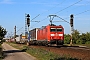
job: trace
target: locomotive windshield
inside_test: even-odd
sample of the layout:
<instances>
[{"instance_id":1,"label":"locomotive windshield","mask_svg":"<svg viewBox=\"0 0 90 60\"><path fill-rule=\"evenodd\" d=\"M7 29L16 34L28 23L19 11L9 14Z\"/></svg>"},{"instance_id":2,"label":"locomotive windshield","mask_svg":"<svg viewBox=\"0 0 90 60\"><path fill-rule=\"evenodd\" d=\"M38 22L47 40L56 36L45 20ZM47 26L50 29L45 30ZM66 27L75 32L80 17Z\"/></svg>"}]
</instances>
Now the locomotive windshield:
<instances>
[{"instance_id":1,"label":"locomotive windshield","mask_svg":"<svg viewBox=\"0 0 90 60\"><path fill-rule=\"evenodd\" d=\"M62 32L62 28L52 28L51 27L50 32Z\"/></svg>"},{"instance_id":2,"label":"locomotive windshield","mask_svg":"<svg viewBox=\"0 0 90 60\"><path fill-rule=\"evenodd\" d=\"M61 32L62 30L62 28L57 28L57 32Z\"/></svg>"},{"instance_id":3,"label":"locomotive windshield","mask_svg":"<svg viewBox=\"0 0 90 60\"><path fill-rule=\"evenodd\" d=\"M50 32L56 32L56 28L52 28L51 27Z\"/></svg>"}]
</instances>

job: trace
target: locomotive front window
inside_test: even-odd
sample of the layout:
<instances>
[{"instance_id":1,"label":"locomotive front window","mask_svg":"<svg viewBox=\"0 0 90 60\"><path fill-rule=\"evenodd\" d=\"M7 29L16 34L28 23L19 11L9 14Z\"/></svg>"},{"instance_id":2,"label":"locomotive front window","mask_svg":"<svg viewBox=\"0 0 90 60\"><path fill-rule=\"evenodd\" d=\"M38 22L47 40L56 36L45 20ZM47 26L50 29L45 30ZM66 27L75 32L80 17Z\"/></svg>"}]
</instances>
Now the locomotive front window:
<instances>
[{"instance_id":1,"label":"locomotive front window","mask_svg":"<svg viewBox=\"0 0 90 60\"><path fill-rule=\"evenodd\" d=\"M61 32L62 30L62 28L57 28L57 32Z\"/></svg>"},{"instance_id":2,"label":"locomotive front window","mask_svg":"<svg viewBox=\"0 0 90 60\"><path fill-rule=\"evenodd\" d=\"M56 28L52 28L51 27L50 32L56 32Z\"/></svg>"}]
</instances>

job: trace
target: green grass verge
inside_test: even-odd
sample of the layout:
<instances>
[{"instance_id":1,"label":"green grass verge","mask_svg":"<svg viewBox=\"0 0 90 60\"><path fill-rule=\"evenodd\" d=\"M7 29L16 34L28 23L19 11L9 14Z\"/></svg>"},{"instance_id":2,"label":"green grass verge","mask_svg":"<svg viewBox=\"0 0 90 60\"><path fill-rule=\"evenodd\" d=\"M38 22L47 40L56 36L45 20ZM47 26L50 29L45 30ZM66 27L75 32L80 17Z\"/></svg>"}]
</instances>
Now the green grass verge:
<instances>
[{"instance_id":1,"label":"green grass verge","mask_svg":"<svg viewBox=\"0 0 90 60\"><path fill-rule=\"evenodd\" d=\"M27 49L26 52L35 57L39 60L78 60L80 59L72 58L69 56L64 56L66 55L62 56L61 56L49 51L47 51L41 48L32 48L28 46L25 45L21 46L23 45L19 46L21 45L18 46L17 44L13 43L7 43L14 47L22 50L23 49Z\"/></svg>"},{"instance_id":2,"label":"green grass verge","mask_svg":"<svg viewBox=\"0 0 90 60\"><path fill-rule=\"evenodd\" d=\"M23 47L28 49L27 50L26 52L32 55L37 58L39 59L37 60L79 60L75 58L70 58L68 55L68 57L64 55L65 56L61 56L49 51L47 51L41 48L29 48L26 46Z\"/></svg>"},{"instance_id":3,"label":"green grass verge","mask_svg":"<svg viewBox=\"0 0 90 60\"><path fill-rule=\"evenodd\" d=\"M86 46L90 48L90 44L72 44L72 46ZM63 45L70 46L70 44L69 44L65 44Z\"/></svg>"},{"instance_id":4,"label":"green grass verge","mask_svg":"<svg viewBox=\"0 0 90 60\"><path fill-rule=\"evenodd\" d=\"M90 49L90 44L80 44L80 45L89 47Z\"/></svg>"}]
</instances>

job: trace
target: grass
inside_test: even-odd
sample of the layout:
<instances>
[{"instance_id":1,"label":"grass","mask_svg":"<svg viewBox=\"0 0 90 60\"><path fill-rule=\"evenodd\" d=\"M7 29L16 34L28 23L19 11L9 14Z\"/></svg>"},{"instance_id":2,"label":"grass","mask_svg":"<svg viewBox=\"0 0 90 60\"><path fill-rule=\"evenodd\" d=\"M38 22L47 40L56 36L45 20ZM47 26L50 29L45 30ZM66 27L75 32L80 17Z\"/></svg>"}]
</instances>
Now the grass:
<instances>
[{"instance_id":1,"label":"grass","mask_svg":"<svg viewBox=\"0 0 90 60\"><path fill-rule=\"evenodd\" d=\"M90 49L90 44L80 44L80 45L89 47Z\"/></svg>"},{"instance_id":2,"label":"grass","mask_svg":"<svg viewBox=\"0 0 90 60\"><path fill-rule=\"evenodd\" d=\"M25 46L27 45L17 44L14 42L11 43L7 42L8 44L15 48L19 49L23 49L24 45Z\"/></svg>"},{"instance_id":3,"label":"grass","mask_svg":"<svg viewBox=\"0 0 90 60\"><path fill-rule=\"evenodd\" d=\"M90 44L72 44L75 46L85 46L89 48L90 48Z\"/></svg>"},{"instance_id":4,"label":"grass","mask_svg":"<svg viewBox=\"0 0 90 60\"><path fill-rule=\"evenodd\" d=\"M72 44L72 46L86 46L90 48L90 44ZM70 44L69 44L65 44L63 45L70 46Z\"/></svg>"},{"instance_id":5,"label":"grass","mask_svg":"<svg viewBox=\"0 0 90 60\"><path fill-rule=\"evenodd\" d=\"M49 51L43 50L45 49L37 48L38 49L34 48L29 48L26 52L38 58L38 60L79 60L75 58L71 58L64 56L60 56Z\"/></svg>"},{"instance_id":6,"label":"grass","mask_svg":"<svg viewBox=\"0 0 90 60\"><path fill-rule=\"evenodd\" d=\"M54 52L47 51L41 48L32 48L28 46L24 45L20 45L18 46L17 44L13 43L7 43L14 47L18 49L27 49L26 52L35 57L39 60L79 60L75 58L71 58L70 56L64 56L66 55L62 56L58 55L53 53Z\"/></svg>"}]
</instances>

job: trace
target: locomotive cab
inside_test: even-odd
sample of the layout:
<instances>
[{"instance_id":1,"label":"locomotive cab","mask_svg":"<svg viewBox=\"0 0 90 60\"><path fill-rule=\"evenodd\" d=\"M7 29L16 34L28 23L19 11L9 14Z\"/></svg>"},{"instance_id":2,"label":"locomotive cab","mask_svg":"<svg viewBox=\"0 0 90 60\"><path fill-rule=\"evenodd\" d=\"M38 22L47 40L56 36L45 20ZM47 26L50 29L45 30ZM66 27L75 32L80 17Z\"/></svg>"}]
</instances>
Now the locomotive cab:
<instances>
[{"instance_id":1,"label":"locomotive cab","mask_svg":"<svg viewBox=\"0 0 90 60\"><path fill-rule=\"evenodd\" d=\"M64 30L62 26L61 25L59 26L50 26L50 43L53 44L59 45L63 45L64 41Z\"/></svg>"}]
</instances>

